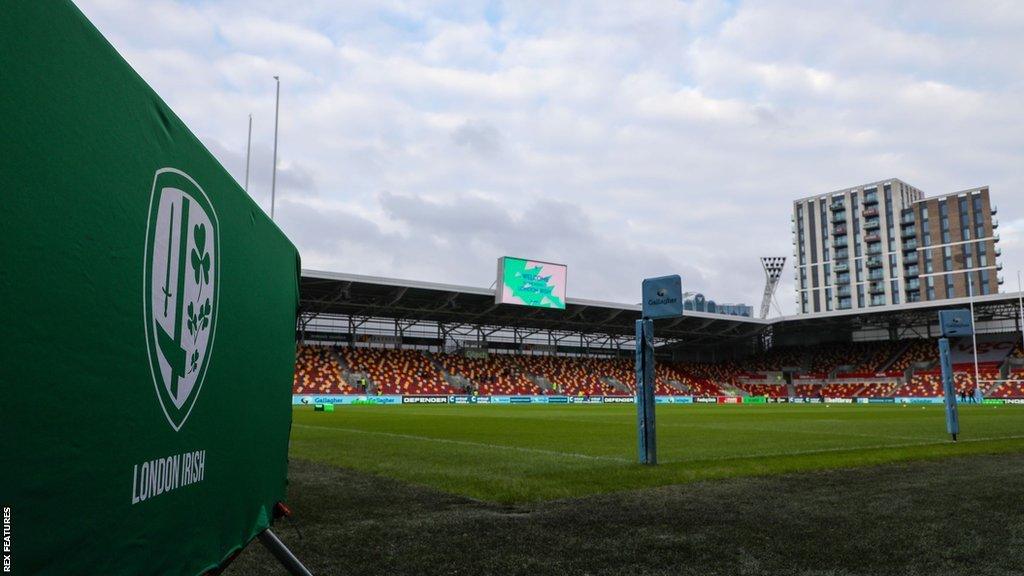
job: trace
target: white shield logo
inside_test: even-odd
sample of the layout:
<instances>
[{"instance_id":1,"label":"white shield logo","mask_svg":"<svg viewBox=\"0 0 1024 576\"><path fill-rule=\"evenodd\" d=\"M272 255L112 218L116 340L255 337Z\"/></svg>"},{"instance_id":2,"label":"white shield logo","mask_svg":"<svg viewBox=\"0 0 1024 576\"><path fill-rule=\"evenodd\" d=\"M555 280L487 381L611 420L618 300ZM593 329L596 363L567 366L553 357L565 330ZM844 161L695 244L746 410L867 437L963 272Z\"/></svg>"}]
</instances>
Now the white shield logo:
<instances>
[{"instance_id":1,"label":"white shield logo","mask_svg":"<svg viewBox=\"0 0 1024 576\"><path fill-rule=\"evenodd\" d=\"M219 286L219 226L211 202L199 184L185 173L171 167L156 171L150 200L144 270L144 311L150 368L158 399L171 426L178 431L189 416L201 389L209 364L216 326Z\"/></svg>"}]
</instances>

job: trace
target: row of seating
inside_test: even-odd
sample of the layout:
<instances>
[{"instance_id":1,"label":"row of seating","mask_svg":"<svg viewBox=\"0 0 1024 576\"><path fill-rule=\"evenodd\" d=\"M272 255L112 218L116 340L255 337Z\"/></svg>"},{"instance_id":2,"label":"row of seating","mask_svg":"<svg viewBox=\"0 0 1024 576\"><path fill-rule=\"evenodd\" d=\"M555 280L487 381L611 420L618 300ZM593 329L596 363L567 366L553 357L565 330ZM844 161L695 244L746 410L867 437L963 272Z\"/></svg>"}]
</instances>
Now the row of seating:
<instances>
[{"instance_id":1,"label":"row of seating","mask_svg":"<svg viewBox=\"0 0 1024 576\"><path fill-rule=\"evenodd\" d=\"M364 394L443 395L469 393L488 395L542 395L603 396L630 395L634 393L633 359L493 354L480 358L471 358L464 355L378 348L329 347L304 345L298 347L293 391L298 394ZM655 377L656 393L662 395L718 396L739 393L777 397L788 396L789 388L782 383L744 370L745 365L735 361L718 363L658 363ZM797 396L830 397L941 396L941 379L937 370L918 371L906 385L847 379L834 380L823 383L797 383L794 388ZM982 389L987 395L1010 397L1024 393L1021 385L1010 382L995 386L986 381L998 380L999 366L986 365L981 368ZM957 366L956 378L957 389L969 391L975 386L973 367ZM925 346L910 344L901 356L909 359L907 366L923 357ZM821 368L832 362L849 362L850 356L837 352L831 359L814 365ZM852 354L863 360L870 356L863 348ZM1024 380L1024 366L1013 373ZM361 375L366 375L366 386L359 385Z\"/></svg>"},{"instance_id":2,"label":"row of seating","mask_svg":"<svg viewBox=\"0 0 1024 576\"><path fill-rule=\"evenodd\" d=\"M337 349L317 346L300 346L297 353L293 390L297 394L356 394L362 392L347 384L343 377Z\"/></svg>"},{"instance_id":3,"label":"row of seating","mask_svg":"<svg viewBox=\"0 0 1024 576\"><path fill-rule=\"evenodd\" d=\"M398 394L409 395L414 394L437 395L454 394L460 392L449 386L438 369L423 352L416 350L401 350L366 348L352 348L346 347L341 349L346 364L354 371L366 373L379 393L384 394Z\"/></svg>"}]
</instances>

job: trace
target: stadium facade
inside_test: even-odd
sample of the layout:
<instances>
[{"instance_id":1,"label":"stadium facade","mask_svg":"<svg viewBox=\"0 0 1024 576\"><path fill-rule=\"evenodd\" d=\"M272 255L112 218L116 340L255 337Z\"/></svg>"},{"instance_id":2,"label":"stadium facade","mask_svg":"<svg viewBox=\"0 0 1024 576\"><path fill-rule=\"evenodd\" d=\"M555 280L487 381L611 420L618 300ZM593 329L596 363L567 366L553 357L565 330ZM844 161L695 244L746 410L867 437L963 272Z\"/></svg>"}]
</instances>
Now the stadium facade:
<instances>
[{"instance_id":1,"label":"stadium facade","mask_svg":"<svg viewBox=\"0 0 1024 576\"><path fill-rule=\"evenodd\" d=\"M840 310L860 310L876 307L998 293L1001 284L996 209L991 202L988 187L984 186L929 198L919 189L894 178L799 199L794 202L792 218L797 312L803 315Z\"/></svg>"},{"instance_id":2,"label":"stadium facade","mask_svg":"<svg viewBox=\"0 0 1024 576\"><path fill-rule=\"evenodd\" d=\"M718 303L705 297L705 294L689 292L684 294L684 300L683 305L685 310L690 311L696 311L736 316L750 317L753 316L753 307L745 304L736 304Z\"/></svg>"}]
</instances>

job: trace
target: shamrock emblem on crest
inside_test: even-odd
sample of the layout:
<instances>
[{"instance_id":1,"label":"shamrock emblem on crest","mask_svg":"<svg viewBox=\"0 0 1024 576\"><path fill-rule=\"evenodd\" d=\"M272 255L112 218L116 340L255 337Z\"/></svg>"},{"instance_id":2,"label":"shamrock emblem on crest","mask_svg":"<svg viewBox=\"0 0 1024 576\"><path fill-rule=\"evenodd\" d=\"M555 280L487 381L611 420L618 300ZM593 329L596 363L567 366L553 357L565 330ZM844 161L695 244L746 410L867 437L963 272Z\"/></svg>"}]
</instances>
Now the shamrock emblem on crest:
<instances>
[{"instance_id":1,"label":"shamrock emblem on crest","mask_svg":"<svg viewBox=\"0 0 1024 576\"><path fill-rule=\"evenodd\" d=\"M204 224L198 224L193 229L193 234L195 245L191 253L191 266L193 270L196 284L198 284L201 275L203 279L203 284L209 284L209 274L211 263L210 256L205 247L206 239L206 228Z\"/></svg>"}]
</instances>

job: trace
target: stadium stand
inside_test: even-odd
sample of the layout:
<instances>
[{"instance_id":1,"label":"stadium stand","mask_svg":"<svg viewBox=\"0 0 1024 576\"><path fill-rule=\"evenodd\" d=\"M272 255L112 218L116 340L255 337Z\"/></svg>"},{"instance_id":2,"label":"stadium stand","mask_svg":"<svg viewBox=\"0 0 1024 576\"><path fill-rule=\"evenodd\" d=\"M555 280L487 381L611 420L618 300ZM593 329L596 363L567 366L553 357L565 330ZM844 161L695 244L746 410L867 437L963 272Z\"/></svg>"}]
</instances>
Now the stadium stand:
<instances>
[{"instance_id":1,"label":"stadium stand","mask_svg":"<svg viewBox=\"0 0 1024 576\"><path fill-rule=\"evenodd\" d=\"M358 394L362 392L346 383L342 376L342 370L338 356L338 350L327 347L301 345L297 348L293 391L297 394Z\"/></svg>"},{"instance_id":2,"label":"stadium stand","mask_svg":"<svg viewBox=\"0 0 1024 576\"><path fill-rule=\"evenodd\" d=\"M774 398L788 397L788 390L785 385L773 384L763 384L741 383L736 386L754 396L764 396Z\"/></svg>"},{"instance_id":3,"label":"stadium stand","mask_svg":"<svg viewBox=\"0 0 1024 576\"><path fill-rule=\"evenodd\" d=\"M627 396L635 393L633 360L627 357L609 358L575 356L492 354L476 358L463 354L380 348L301 345L297 349L293 392L297 394L368 394L441 395L456 394L511 395ZM843 345L830 344L765 351L751 361L727 361L719 363L658 362L656 373L656 394L706 396L752 395L776 398L789 396L791 389L780 376L784 369L794 377L792 391L798 396L814 398L931 397L942 396L941 376L936 360L935 340L920 339L900 342L862 342ZM1024 365L1019 365L1020 344L1006 361L980 364L981 391L991 397L1024 397L1024 383L1000 381L1002 370L1008 370L1008 378L1024 380ZM954 365L957 392L969 392L976 386L973 363ZM879 382L877 370L885 367L888 380ZM912 374L908 382L900 382L909 368Z\"/></svg>"},{"instance_id":4,"label":"stadium stand","mask_svg":"<svg viewBox=\"0 0 1024 576\"><path fill-rule=\"evenodd\" d=\"M1007 372L1007 380L997 385L988 392L987 396L994 398L1024 398L1024 366L1014 366Z\"/></svg>"},{"instance_id":5,"label":"stadium stand","mask_svg":"<svg viewBox=\"0 0 1024 576\"><path fill-rule=\"evenodd\" d=\"M936 344L934 340L926 339L911 340L900 356L893 362L891 363L886 372L888 375L899 376L908 368L917 363L929 362L936 361L938 353Z\"/></svg>"},{"instance_id":6,"label":"stadium stand","mask_svg":"<svg viewBox=\"0 0 1024 576\"><path fill-rule=\"evenodd\" d=\"M815 398L820 396L822 387L820 385L810 384L799 384L794 386L797 396L804 397Z\"/></svg>"},{"instance_id":7,"label":"stadium stand","mask_svg":"<svg viewBox=\"0 0 1024 576\"><path fill-rule=\"evenodd\" d=\"M855 382L853 383L831 383L823 386L821 392L823 397L828 398L851 398L860 396L860 392L866 385L861 382Z\"/></svg>"},{"instance_id":8,"label":"stadium stand","mask_svg":"<svg viewBox=\"0 0 1024 576\"><path fill-rule=\"evenodd\" d=\"M367 373L377 393L386 394L454 394L460 392L447 383L438 369L427 357L424 352L416 350L400 350L365 348L343 348L342 353L346 362L352 369Z\"/></svg>"},{"instance_id":9,"label":"stadium stand","mask_svg":"<svg viewBox=\"0 0 1024 576\"><path fill-rule=\"evenodd\" d=\"M628 388L621 389L601 380L601 376L608 377L607 369L600 360L552 356L521 356L524 371L538 379L542 386L549 383L551 392L573 396L586 396L627 395L631 393Z\"/></svg>"},{"instance_id":10,"label":"stadium stand","mask_svg":"<svg viewBox=\"0 0 1024 576\"><path fill-rule=\"evenodd\" d=\"M542 395L544 391L529 380L513 357L505 355L491 355L485 358L471 358L457 354L436 354L439 360L449 374L463 377L469 380L475 392L482 395Z\"/></svg>"},{"instance_id":11,"label":"stadium stand","mask_svg":"<svg viewBox=\"0 0 1024 576\"><path fill-rule=\"evenodd\" d=\"M873 382L871 383L866 383L862 389L858 393L858 397L869 398L878 398L893 397L896 391L901 385L897 382Z\"/></svg>"}]
</instances>

